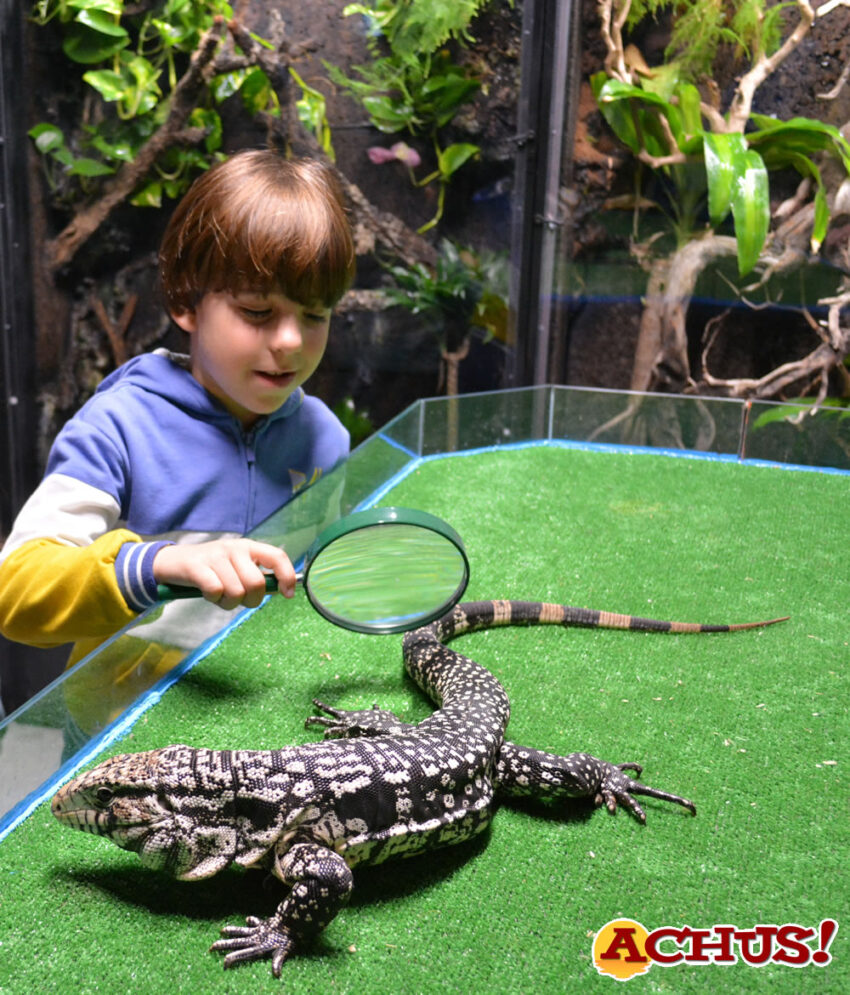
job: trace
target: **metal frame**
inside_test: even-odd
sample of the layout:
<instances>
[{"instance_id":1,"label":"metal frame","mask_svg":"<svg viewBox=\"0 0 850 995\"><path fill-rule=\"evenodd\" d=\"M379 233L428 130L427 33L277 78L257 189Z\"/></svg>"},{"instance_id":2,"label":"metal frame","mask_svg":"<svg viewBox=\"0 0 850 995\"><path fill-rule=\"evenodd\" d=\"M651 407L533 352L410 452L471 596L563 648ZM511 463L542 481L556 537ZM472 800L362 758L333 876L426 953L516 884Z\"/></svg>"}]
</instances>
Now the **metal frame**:
<instances>
[{"instance_id":1,"label":"metal frame","mask_svg":"<svg viewBox=\"0 0 850 995\"><path fill-rule=\"evenodd\" d=\"M515 352L509 376L511 386L539 385L559 380L553 369L553 360L563 351L560 347L559 313L553 308L554 276L559 235L565 221L559 203L565 163L569 162L568 147L572 141L577 85L579 78L577 52L579 5L571 0L526 0L523 11L521 69L521 86L518 106L514 186L511 222L511 276L510 301L515 333Z\"/></svg>"},{"instance_id":2,"label":"metal frame","mask_svg":"<svg viewBox=\"0 0 850 995\"><path fill-rule=\"evenodd\" d=\"M27 156L20 153L26 146L25 102L21 98L24 69L24 7L19 0L2 0L0 11L0 376L2 383L3 424L0 436L0 534L6 533L25 498L35 485L37 469L29 453L33 444L34 401L32 387L34 349L27 206Z\"/></svg>"}]
</instances>

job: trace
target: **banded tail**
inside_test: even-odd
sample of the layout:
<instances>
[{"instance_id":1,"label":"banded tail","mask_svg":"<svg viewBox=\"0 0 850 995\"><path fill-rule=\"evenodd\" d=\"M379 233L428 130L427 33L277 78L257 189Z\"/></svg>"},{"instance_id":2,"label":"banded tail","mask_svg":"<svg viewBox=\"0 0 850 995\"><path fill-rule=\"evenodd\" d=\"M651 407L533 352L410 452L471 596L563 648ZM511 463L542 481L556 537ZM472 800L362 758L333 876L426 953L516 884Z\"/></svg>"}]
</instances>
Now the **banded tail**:
<instances>
[{"instance_id":1,"label":"banded tail","mask_svg":"<svg viewBox=\"0 0 850 995\"><path fill-rule=\"evenodd\" d=\"M687 633L724 632L761 628L788 620L788 616L746 623L710 624L662 620L551 603L505 600L461 603L443 622L452 621L452 636L484 628L514 625L538 625L554 624L569 627L605 628L657 632Z\"/></svg>"}]
</instances>

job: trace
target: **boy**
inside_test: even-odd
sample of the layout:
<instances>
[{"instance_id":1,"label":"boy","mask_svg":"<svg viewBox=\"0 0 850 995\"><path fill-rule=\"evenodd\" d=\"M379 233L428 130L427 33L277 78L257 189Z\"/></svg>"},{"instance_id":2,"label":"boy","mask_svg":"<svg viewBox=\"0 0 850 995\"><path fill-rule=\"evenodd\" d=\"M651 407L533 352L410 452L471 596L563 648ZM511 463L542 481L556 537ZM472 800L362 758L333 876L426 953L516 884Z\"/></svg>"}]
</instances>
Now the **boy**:
<instances>
[{"instance_id":1,"label":"boy","mask_svg":"<svg viewBox=\"0 0 850 995\"><path fill-rule=\"evenodd\" d=\"M38 646L106 639L156 600L157 583L192 585L224 609L258 605L265 593L263 569L273 571L284 594L292 597L296 576L287 555L275 546L239 538L293 496L299 486L332 469L348 455L348 433L320 400L305 395L301 387L324 355L332 309L353 279L354 250L340 192L331 172L317 161L287 161L267 150L236 154L197 179L171 217L160 251L160 273L168 312L190 338L189 357L159 351L134 358L110 375L55 439L44 479L20 513L0 556L0 632L10 639Z\"/></svg>"}]
</instances>

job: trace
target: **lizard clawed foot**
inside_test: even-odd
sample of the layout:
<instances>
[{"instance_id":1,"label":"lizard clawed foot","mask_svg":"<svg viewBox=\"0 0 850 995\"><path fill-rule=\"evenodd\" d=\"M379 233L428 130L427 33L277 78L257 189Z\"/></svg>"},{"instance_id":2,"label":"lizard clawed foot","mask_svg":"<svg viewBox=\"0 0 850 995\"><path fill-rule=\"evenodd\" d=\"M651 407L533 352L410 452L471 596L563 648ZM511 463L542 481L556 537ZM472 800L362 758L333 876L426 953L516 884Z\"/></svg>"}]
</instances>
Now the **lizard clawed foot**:
<instances>
[{"instance_id":1,"label":"lizard clawed foot","mask_svg":"<svg viewBox=\"0 0 850 995\"><path fill-rule=\"evenodd\" d=\"M635 771L638 778L643 770L639 764L631 762L620 764L605 764L606 770L594 800L597 806L605 805L610 813L615 813L618 803L628 810L642 823L646 823L646 815L640 804L631 796L637 794L671 802L681 805L696 816L696 809L694 803L682 797L647 786L634 779L624 772L628 770Z\"/></svg>"},{"instance_id":2,"label":"lizard clawed foot","mask_svg":"<svg viewBox=\"0 0 850 995\"><path fill-rule=\"evenodd\" d=\"M313 699L313 704L327 715L311 716L305 722L305 728L319 726L324 728L324 738L351 738L392 734L398 735L409 727L391 712L380 709L375 705L372 709L360 710L343 710L334 708L323 703L317 699Z\"/></svg>"},{"instance_id":3,"label":"lizard clawed foot","mask_svg":"<svg viewBox=\"0 0 850 995\"><path fill-rule=\"evenodd\" d=\"M221 931L224 938L213 943L209 950L219 952L226 952L223 965L226 970L242 962L272 957L272 972L276 979L280 977L282 965L295 947L295 939L286 929L277 927L275 918L263 920L252 916L246 917L247 926L224 926Z\"/></svg>"}]
</instances>

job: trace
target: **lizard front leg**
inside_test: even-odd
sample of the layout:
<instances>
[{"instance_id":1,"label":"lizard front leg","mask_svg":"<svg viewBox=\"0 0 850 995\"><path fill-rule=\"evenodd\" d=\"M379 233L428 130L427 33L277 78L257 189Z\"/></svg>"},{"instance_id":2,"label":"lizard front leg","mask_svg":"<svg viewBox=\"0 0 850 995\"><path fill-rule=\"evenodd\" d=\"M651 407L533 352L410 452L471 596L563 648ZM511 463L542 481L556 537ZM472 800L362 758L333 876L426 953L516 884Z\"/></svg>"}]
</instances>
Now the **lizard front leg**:
<instances>
[{"instance_id":1,"label":"lizard front leg","mask_svg":"<svg viewBox=\"0 0 850 995\"><path fill-rule=\"evenodd\" d=\"M633 769L638 777L643 769L636 763L612 764L585 753L574 753L567 756L561 756L504 742L497 757L496 778L499 793L507 796L557 799L567 797L592 797L597 805L605 804L612 814L619 803L629 810L643 824L646 820L645 811L632 796L636 794L676 803L696 814L695 806L690 800L644 785L624 772Z\"/></svg>"},{"instance_id":2,"label":"lizard front leg","mask_svg":"<svg viewBox=\"0 0 850 995\"><path fill-rule=\"evenodd\" d=\"M224 938L215 942L209 949L225 953L224 968L246 961L271 957L273 975L279 978L283 963L295 948L310 942L327 926L349 899L353 884L352 872L341 856L317 843L294 844L284 855L275 857L274 873L292 890L272 916L264 920L253 916L246 918L247 926L226 926L221 931Z\"/></svg>"},{"instance_id":3,"label":"lizard front leg","mask_svg":"<svg viewBox=\"0 0 850 995\"><path fill-rule=\"evenodd\" d=\"M305 722L305 728L316 726L324 728L324 738L351 738L386 735L400 735L415 727L405 723L390 711L381 709L376 704L372 709L358 710L343 710L334 708L323 703L317 699L313 699L313 704L327 715L311 716Z\"/></svg>"}]
</instances>

